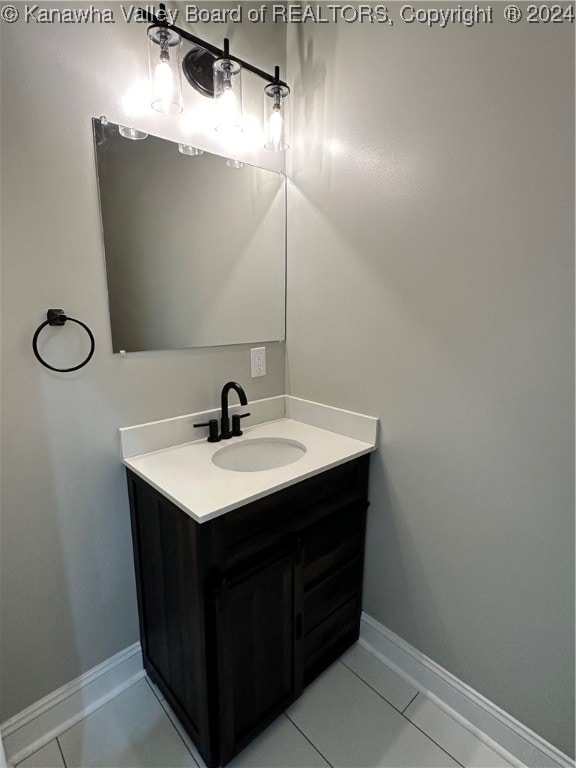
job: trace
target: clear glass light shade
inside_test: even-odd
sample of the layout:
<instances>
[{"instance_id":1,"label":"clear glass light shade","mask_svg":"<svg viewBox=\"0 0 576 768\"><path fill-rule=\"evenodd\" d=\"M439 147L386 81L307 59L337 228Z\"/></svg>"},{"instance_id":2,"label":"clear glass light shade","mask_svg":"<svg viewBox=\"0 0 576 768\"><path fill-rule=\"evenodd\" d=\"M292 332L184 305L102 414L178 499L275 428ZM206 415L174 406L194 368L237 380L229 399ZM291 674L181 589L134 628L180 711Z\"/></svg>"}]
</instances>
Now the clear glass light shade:
<instances>
[{"instance_id":1,"label":"clear glass light shade","mask_svg":"<svg viewBox=\"0 0 576 768\"><path fill-rule=\"evenodd\" d=\"M214 82L214 96L216 116L216 130L223 135L239 135L242 131L242 94L241 65L230 59L223 58L215 61L213 66Z\"/></svg>"},{"instance_id":2,"label":"clear glass light shade","mask_svg":"<svg viewBox=\"0 0 576 768\"><path fill-rule=\"evenodd\" d=\"M149 135L147 133L140 131L136 129L120 125L119 124L118 128L120 135L128 139L135 141L146 139Z\"/></svg>"},{"instance_id":3,"label":"clear glass light shade","mask_svg":"<svg viewBox=\"0 0 576 768\"><path fill-rule=\"evenodd\" d=\"M153 26L148 29L149 69L152 98L151 105L154 110L166 114L179 114L183 110L180 61L181 39L178 34L163 27Z\"/></svg>"},{"instance_id":4,"label":"clear glass light shade","mask_svg":"<svg viewBox=\"0 0 576 768\"><path fill-rule=\"evenodd\" d=\"M229 158L226 162L226 165L231 168L240 169L244 167L244 163L236 159Z\"/></svg>"},{"instance_id":5,"label":"clear glass light shade","mask_svg":"<svg viewBox=\"0 0 576 768\"><path fill-rule=\"evenodd\" d=\"M264 90L265 94L265 148L272 151L286 151L288 148L288 134L286 121L285 106L286 99L290 91L288 87L275 83L266 86Z\"/></svg>"},{"instance_id":6,"label":"clear glass light shade","mask_svg":"<svg viewBox=\"0 0 576 768\"><path fill-rule=\"evenodd\" d=\"M179 143L178 149L181 154L188 156L197 156L203 154L203 150L193 146Z\"/></svg>"}]
</instances>

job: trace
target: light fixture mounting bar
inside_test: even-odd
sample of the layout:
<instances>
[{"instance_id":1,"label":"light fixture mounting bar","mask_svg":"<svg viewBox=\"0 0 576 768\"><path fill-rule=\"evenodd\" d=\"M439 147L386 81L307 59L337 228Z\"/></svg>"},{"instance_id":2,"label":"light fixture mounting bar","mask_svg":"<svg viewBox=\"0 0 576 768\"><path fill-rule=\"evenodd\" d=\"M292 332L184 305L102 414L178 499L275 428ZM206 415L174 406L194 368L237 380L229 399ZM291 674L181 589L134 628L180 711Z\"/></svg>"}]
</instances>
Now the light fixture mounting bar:
<instances>
[{"instance_id":1,"label":"light fixture mounting bar","mask_svg":"<svg viewBox=\"0 0 576 768\"><path fill-rule=\"evenodd\" d=\"M215 46L169 22L165 18L159 17L146 9L140 8L139 10L141 17L146 19L149 23L160 27L164 27L176 33L189 42L205 50L219 58L225 57L225 51ZM284 81L278 80L272 75L239 58L232 55L228 55L229 58L239 63L242 67L270 83L275 83L283 86L288 87Z\"/></svg>"}]
</instances>

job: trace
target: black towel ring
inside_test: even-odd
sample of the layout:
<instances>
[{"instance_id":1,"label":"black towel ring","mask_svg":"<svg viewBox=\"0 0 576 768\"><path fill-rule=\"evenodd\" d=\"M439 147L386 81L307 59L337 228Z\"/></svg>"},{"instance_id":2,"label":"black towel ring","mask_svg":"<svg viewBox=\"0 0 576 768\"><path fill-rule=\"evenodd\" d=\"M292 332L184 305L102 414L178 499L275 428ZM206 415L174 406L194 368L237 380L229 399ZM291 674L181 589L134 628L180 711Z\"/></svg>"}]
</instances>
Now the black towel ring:
<instances>
[{"instance_id":1,"label":"black towel ring","mask_svg":"<svg viewBox=\"0 0 576 768\"><path fill-rule=\"evenodd\" d=\"M42 323L37 329L34 334L32 342L32 346L34 354L37 359L42 365L51 370L58 372L72 372L80 369L88 363L94 354L95 348L95 339L90 329L83 322L67 316L62 309L49 309L47 313L47 320ZM91 347L90 351L85 359L79 365L68 368L57 368L50 365L42 359L38 351L37 342L40 333L47 325L56 326L60 326L65 324L67 320L76 323L85 329L90 339Z\"/></svg>"}]
</instances>

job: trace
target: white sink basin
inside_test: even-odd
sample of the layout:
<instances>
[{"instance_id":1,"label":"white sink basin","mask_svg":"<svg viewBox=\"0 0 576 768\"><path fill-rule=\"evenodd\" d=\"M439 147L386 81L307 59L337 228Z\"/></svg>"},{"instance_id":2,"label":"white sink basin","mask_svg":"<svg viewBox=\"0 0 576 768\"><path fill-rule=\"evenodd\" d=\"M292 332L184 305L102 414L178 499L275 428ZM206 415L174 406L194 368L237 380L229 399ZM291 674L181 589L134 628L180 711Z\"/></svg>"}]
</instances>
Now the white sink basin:
<instances>
[{"instance_id":1,"label":"white sink basin","mask_svg":"<svg viewBox=\"0 0 576 768\"><path fill-rule=\"evenodd\" d=\"M306 452L306 448L302 443L284 438L261 437L249 439L220 448L212 457L212 462L220 468L238 472L253 472L279 468L295 462L302 458Z\"/></svg>"}]
</instances>

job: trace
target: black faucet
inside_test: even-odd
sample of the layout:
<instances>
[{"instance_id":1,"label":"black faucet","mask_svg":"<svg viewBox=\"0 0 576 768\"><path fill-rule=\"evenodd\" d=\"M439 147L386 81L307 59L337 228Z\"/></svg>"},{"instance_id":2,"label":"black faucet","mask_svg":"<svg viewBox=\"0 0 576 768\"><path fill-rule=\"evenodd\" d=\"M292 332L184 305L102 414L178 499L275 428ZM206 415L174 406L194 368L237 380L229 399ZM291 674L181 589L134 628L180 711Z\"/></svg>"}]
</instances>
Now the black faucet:
<instances>
[{"instance_id":1,"label":"black faucet","mask_svg":"<svg viewBox=\"0 0 576 768\"><path fill-rule=\"evenodd\" d=\"M238 436L242 434L240 427L240 419L251 414L248 413L244 414L235 414L232 418L232 431L230 428L230 423L228 411L228 397L230 390L234 389L238 394L241 405L246 406L248 403L246 395L242 386L235 382L229 382L224 385L221 395L221 430L220 439L229 439L234 436Z\"/></svg>"},{"instance_id":2,"label":"black faucet","mask_svg":"<svg viewBox=\"0 0 576 768\"><path fill-rule=\"evenodd\" d=\"M235 382L229 382L224 385L221 395L221 433L218 435L218 424L217 419L211 419L205 423L194 424L193 427L209 427L209 431L208 442L217 442L223 439L229 439L234 436L240 436L243 434L240 428L240 420L250 415L250 413L236 414L232 414L232 429L230 429L230 421L228 411L228 395L230 390L233 389L237 392L240 400L240 404L245 406L248 402L245 392L242 386Z\"/></svg>"}]
</instances>

